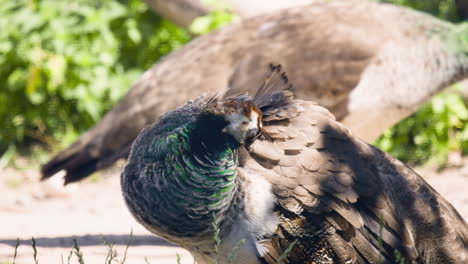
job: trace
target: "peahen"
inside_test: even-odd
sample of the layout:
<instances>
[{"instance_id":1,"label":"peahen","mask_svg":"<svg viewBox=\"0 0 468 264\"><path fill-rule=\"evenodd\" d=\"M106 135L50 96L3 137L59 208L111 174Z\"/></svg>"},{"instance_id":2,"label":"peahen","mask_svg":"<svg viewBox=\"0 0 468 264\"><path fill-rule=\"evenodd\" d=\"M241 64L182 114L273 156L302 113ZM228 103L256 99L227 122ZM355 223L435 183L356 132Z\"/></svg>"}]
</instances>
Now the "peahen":
<instances>
[{"instance_id":1,"label":"peahen","mask_svg":"<svg viewBox=\"0 0 468 264\"><path fill-rule=\"evenodd\" d=\"M124 99L94 127L73 144L42 167L43 179L47 178L62 170L66 170L65 183L79 181L95 171L109 166L118 159L128 156L131 144L143 127L154 122L160 114L171 110L197 95L208 92L219 92L228 86L230 95L246 92L260 82L267 72L266 65L271 62L281 63L288 72L296 88L296 96L301 99L312 100L326 107L358 137L370 143L389 127L412 113L435 93L453 83L468 77L468 60L466 46L462 28L416 11L387 4L345 0L341 1L319 1L308 6L288 9L251 18L196 39L168 56L145 73L135 84Z\"/></svg>"},{"instance_id":2,"label":"peahen","mask_svg":"<svg viewBox=\"0 0 468 264\"><path fill-rule=\"evenodd\" d=\"M324 108L310 101L295 99L291 86L278 66L272 66L271 72L260 87L253 90L252 96L242 94L223 99L216 96L203 96L163 115L158 122L144 129L133 143L128 162L121 175L122 193L129 209L136 219L151 232L187 249L194 255L198 263L225 263L231 254L236 253L238 263L276 263L283 258L283 263L395 263L404 260L408 263L468 263L468 227L455 209L416 173L401 162L376 148L356 138Z\"/></svg>"}]
</instances>

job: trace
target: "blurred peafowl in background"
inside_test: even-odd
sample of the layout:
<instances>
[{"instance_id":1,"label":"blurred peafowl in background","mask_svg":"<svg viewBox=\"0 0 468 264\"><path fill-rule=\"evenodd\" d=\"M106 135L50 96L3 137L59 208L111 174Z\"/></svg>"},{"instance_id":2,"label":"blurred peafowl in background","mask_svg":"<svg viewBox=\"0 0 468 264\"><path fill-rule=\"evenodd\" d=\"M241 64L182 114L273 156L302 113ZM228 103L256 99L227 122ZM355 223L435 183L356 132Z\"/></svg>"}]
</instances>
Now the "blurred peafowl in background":
<instances>
[{"instance_id":1,"label":"blurred peafowl in background","mask_svg":"<svg viewBox=\"0 0 468 264\"><path fill-rule=\"evenodd\" d=\"M194 40L171 54L147 71L134 85L125 98L94 127L72 145L58 154L42 168L43 180L62 170L66 170L65 183L79 181L94 172L111 165L118 159L127 157L132 143L143 127L156 121L159 115L170 110L203 93L219 92L229 86L228 96L246 92L255 94L252 90L264 77L267 72L265 65L273 61L281 64L290 72L289 76L295 85L295 93L298 99L312 100L327 108L358 137L370 143L384 131L414 112L434 94L449 85L468 77L468 50L464 50L468 28L442 21L429 15L406 8L367 1L336 0L332 1L322 1L306 6L287 9L250 18Z\"/></svg>"},{"instance_id":2,"label":"blurred peafowl in background","mask_svg":"<svg viewBox=\"0 0 468 264\"><path fill-rule=\"evenodd\" d=\"M295 99L293 89L279 66L271 66L271 72L260 87L252 90L251 96L246 94L236 95L223 99L217 96L203 96L163 115L158 122L144 129L133 143L128 162L121 175L122 192L129 209L138 221L153 233L189 250L199 263L225 263L236 247L238 263L307 263L396 263L403 259L408 263L468 263L468 226L454 208L417 174L395 158L356 138L325 109L310 101Z\"/></svg>"}]
</instances>

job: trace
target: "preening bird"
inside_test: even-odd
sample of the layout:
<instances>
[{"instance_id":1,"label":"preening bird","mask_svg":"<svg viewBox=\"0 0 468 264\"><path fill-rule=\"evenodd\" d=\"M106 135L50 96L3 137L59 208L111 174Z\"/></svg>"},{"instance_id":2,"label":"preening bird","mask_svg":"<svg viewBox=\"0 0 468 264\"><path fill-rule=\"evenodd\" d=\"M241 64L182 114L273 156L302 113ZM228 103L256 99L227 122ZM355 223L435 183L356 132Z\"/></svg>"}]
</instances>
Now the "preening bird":
<instances>
[{"instance_id":1,"label":"preening bird","mask_svg":"<svg viewBox=\"0 0 468 264\"><path fill-rule=\"evenodd\" d=\"M143 130L133 144L127 164L121 175L122 192L129 210L142 225L155 234L189 250L199 263L213 263L219 258L223 264L235 248L239 247L237 254L239 263L275 263L284 256L284 263L395 263L403 258L409 263L468 263L468 227L456 210L415 172L398 160L355 137L324 108L310 101L295 99L293 90L279 66L272 66L271 72L260 87L252 90L252 95L245 94L223 98L216 96L203 96L163 115L159 121Z\"/></svg>"},{"instance_id":2,"label":"preening bird","mask_svg":"<svg viewBox=\"0 0 468 264\"><path fill-rule=\"evenodd\" d=\"M457 81L468 77L468 62L467 51L463 49L464 36L458 27L417 11L387 4L346 0L342 1L319 1L309 6L287 9L251 18L196 39L168 56L149 70L136 82L127 95L103 120L74 143L42 167L43 178L47 178L62 170L66 170L65 183L77 181L100 169L107 167L118 159L128 155L131 144L143 127L154 122L160 114L167 112L202 93L217 92L229 87L227 96L245 92L253 93L253 87L260 83L267 72L266 65L272 62L279 63L290 73L290 78L295 84L296 96L301 99L312 100L327 108L359 137L370 143L388 128L413 112L436 92Z\"/></svg>"}]
</instances>

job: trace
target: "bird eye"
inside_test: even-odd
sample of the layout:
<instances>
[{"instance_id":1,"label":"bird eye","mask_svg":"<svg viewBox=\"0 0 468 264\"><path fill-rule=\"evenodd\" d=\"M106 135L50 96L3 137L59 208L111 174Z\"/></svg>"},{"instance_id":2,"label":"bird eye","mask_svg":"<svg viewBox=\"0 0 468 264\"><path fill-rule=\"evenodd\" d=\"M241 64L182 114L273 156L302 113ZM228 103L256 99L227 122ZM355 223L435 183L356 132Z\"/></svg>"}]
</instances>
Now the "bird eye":
<instances>
[{"instance_id":1,"label":"bird eye","mask_svg":"<svg viewBox=\"0 0 468 264\"><path fill-rule=\"evenodd\" d=\"M248 123L248 121L244 121L243 120L242 125L247 125Z\"/></svg>"}]
</instances>

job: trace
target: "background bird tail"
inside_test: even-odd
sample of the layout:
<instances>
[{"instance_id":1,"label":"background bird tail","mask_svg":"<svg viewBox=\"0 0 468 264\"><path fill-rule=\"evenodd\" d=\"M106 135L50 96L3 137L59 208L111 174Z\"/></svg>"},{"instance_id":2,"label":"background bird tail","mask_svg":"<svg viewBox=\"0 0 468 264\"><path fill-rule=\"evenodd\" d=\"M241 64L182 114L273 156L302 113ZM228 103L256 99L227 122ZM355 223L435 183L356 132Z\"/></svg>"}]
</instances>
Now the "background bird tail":
<instances>
[{"instance_id":1,"label":"background bird tail","mask_svg":"<svg viewBox=\"0 0 468 264\"><path fill-rule=\"evenodd\" d=\"M96 158L90 153L88 145L82 145L80 140L57 155L51 160L41 167L42 178L40 179L45 180L63 170L67 171L64 177L64 184L66 184L78 181L86 177L96 171L110 166L118 159L127 157L130 151L131 143L127 145L118 152L100 155Z\"/></svg>"}]
</instances>

